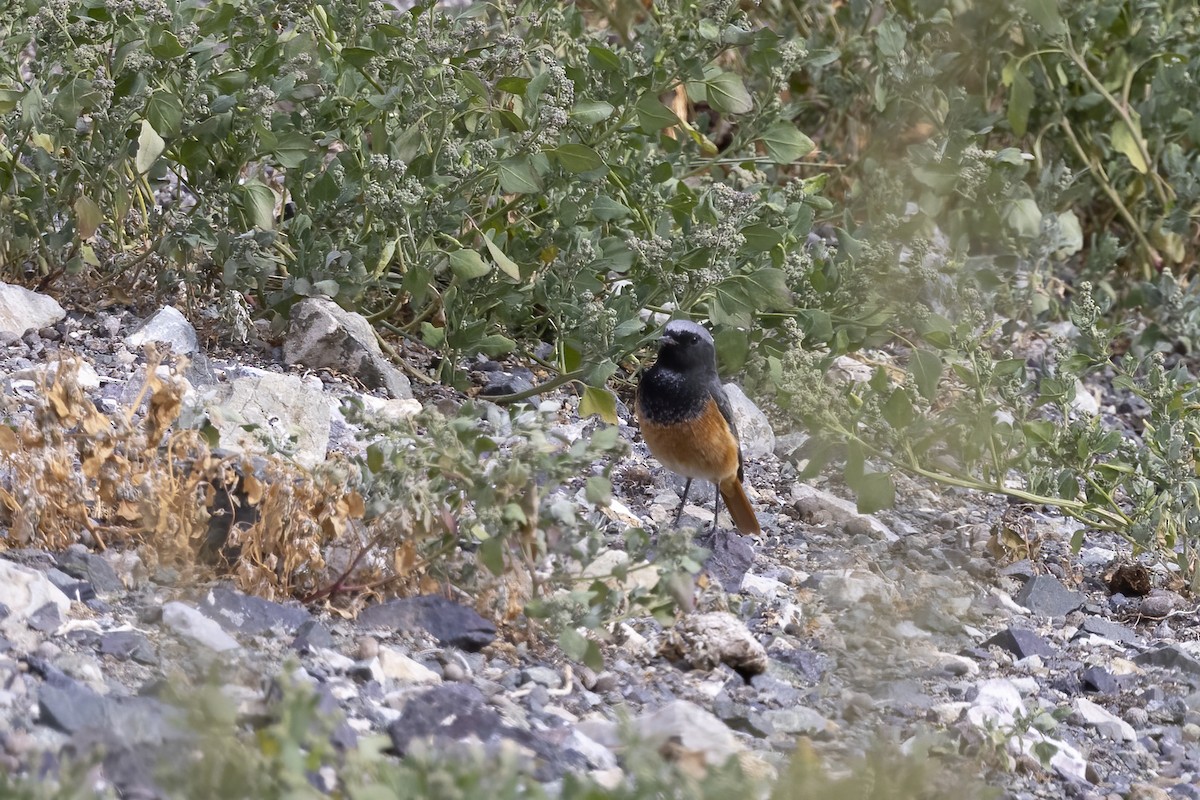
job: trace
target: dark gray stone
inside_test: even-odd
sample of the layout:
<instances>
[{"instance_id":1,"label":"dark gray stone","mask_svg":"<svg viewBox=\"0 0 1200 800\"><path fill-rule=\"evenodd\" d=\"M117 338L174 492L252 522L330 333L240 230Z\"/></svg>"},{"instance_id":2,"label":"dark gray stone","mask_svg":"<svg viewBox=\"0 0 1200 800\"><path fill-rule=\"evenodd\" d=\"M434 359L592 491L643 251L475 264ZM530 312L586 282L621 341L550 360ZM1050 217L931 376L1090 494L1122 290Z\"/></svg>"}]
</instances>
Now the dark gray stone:
<instances>
[{"instance_id":1,"label":"dark gray stone","mask_svg":"<svg viewBox=\"0 0 1200 800\"><path fill-rule=\"evenodd\" d=\"M1073 638L1079 638L1083 635L1090 634L1103 637L1116 642L1126 644L1135 644L1141 639L1134 631L1127 627L1111 621L1095 617L1087 617L1080 626L1080 632Z\"/></svg>"},{"instance_id":2,"label":"dark gray stone","mask_svg":"<svg viewBox=\"0 0 1200 800\"><path fill-rule=\"evenodd\" d=\"M52 568L45 572L47 578L72 601L79 602L84 602L95 598L95 592L91 584L86 581L82 581L60 570Z\"/></svg>"},{"instance_id":3,"label":"dark gray stone","mask_svg":"<svg viewBox=\"0 0 1200 800\"><path fill-rule=\"evenodd\" d=\"M1019 628L1009 627L984 642L984 646L997 646L1013 654L1018 658L1024 658L1035 655L1040 656L1052 656L1056 654L1057 650L1041 636L1031 631Z\"/></svg>"},{"instance_id":4,"label":"dark gray stone","mask_svg":"<svg viewBox=\"0 0 1200 800\"><path fill-rule=\"evenodd\" d=\"M442 644L470 651L478 651L495 639L496 627L472 609L436 595L428 595L408 598L399 598L366 608L358 617L360 627L400 630L424 629Z\"/></svg>"},{"instance_id":5,"label":"dark gray stone","mask_svg":"<svg viewBox=\"0 0 1200 800\"><path fill-rule=\"evenodd\" d=\"M740 591L743 579L754 560L754 551L749 538L730 531L717 530L709 541L701 543L710 550L711 555L705 563L706 571L719 582L725 591L733 593Z\"/></svg>"},{"instance_id":6,"label":"dark gray stone","mask_svg":"<svg viewBox=\"0 0 1200 800\"><path fill-rule=\"evenodd\" d=\"M97 645L97 651L104 655L109 655L119 660L126 660L132 658L140 663L151 664L156 662L154 647L146 637L135 631L115 631L102 635Z\"/></svg>"},{"instance_id":7,"label":"dark gray stone","mask_svg":"<svg viewBox=\"0 0 1200 800\"><path fill-rule=\"evenodd\" d=\"M268 633L278 628L293 634L310 618L309 612L302 607L281 604L245 594L225 586L217 586L210 590L198 608L201 613L217 622L228 631L252 635Z\"/></svg>"},{"instance_id":8,"label":"dark gray stone","mask_svg":"<svg viewBox=\"0 0 1200 800\"><path fill-rule=\"evenodd\" d=\"M1006 566L1000 570L1000 574L1004 576L1017 578L1023 581L1027 581L1033 578L1036 572L1035 566L1030 559L1025 559Z\"/></svg>"},{"instance_id":9,"label":"dark gray stone","mask_svg":"<svg viewBox=\"0 0 1200 800\"><path fill-rule=\"evenodd\" d=\"M484 743L500 735L505 728L499 713L486 705L483 695L472 686L461 684L445 684L412 697L405 705L400 718L388 726L388 734L397 753L404 756L413 740L429 738L458 741L474 736Z\"/></svg>"},{"instance_id":10,"label":"dark gray stone","mask_svg":"<svg viewBox=\"0 0 1200 800\"><path fill-rule=\"evenodd\" d=\"M493 375L480 392L481 396L502 396L530 390L535 386L531 381L519 375L511 375L503 373Z\"/></svg>"},{"instance_id":11,"label":"dark gray stone","mask_svg":"<svg viewBox=\"0 0 1200 800\"><path fill-rule=\"evenodd\" d=\"M1133 662L1141 666L1157 666L1174 669L1195 676L1200 676L1200 662L1177 645L1171 645L1140 654L1133 658Z\"/></svg>"},{"instance_id":12,"label":"dark gray stone","mask_svg":"<svg viewBox=\"0 0 1200 800\"><path fill-rule=\"evenodd\" d=\"M72 546L58 555L57 562L59 569L68 574L90 583L96 594L101 595L124 591L124 585L112 565L107 559L87 551L81 546Z\"/></svg>"},{"instance_id":13,"label":"dark gray stone","mask_svg":"<svg viewBox=\"0 0 1200 800\"><path fill-rule=\"evenodd\" d=\"M58 629L62 622L62 618L58 608L54 603L46 603L27 618L27 623L30 628L43 633L50 633Z\"/></svg>"},{"instance_id":14,"label":"dark gray stone","mask_svg":"<svg viewBox=\"0 0 1200 800\"><path fill-rule=\"evenodd\" d=\"M1027 608L1034 613L1050 617L1064 616L1083 605L1084 599L1082 594L1068 590L1057 578L1045 575L1031 577L1013 599L1019 604Z\"/></svg>"},{"instance_id":15,"label":"dark gray stone","mask_svg":"<svg viewBox=\"0 0 1200 800\"><path fill-rule=\"evenodd\" d=\"M154 745L183 738L182 716L177 709L148 697L109 697L101 695L70 679L60 680L41 686L38 698L40 720L67 734L103 733L126 745Z\"/></svg>"},{"instance_id":16,"label":"dark gray stone","mask_svg":"<svg viewBox=\"0 0 1200 800\"><path fill-rule=\"evenodd\" d=\"M1083 670L1080 676L1080 681L1084 691L1102 694L1115 694L1119 689L1119 684L1116 677L1101 667L1094 666Z\"/></svg>"},{"instance_id":17,"label":"dark gray stone","mask_svg":"<svg viewBox=\"0 0 1200 800\"><path fill-rule=\"evenodd\" d=\"M301 652L310 652L317 648L332 648L335 642L329 630L317 620L310 619L301 624L291 645L292 648Z\"/></svg>"}]
</instances>

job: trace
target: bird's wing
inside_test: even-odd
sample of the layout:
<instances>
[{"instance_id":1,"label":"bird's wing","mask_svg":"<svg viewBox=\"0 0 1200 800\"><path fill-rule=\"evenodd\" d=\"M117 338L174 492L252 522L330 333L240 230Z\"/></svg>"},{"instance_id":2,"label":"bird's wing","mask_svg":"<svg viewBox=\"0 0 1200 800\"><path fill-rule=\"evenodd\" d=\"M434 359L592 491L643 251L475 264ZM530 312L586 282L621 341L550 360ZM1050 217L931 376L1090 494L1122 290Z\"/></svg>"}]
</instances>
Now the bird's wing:
<instances>
[{"instance_id":1,"label":"bird's wing","mask_svg":"<svg viewBox=\"0 0 1200 800\"><path fill-rule=\"evenodd\" d=\"M709 383L709 392L738 444L738 481L743 480L744 472L744 458L740 446L740 441L737 429L733 417L732 408L727 395L718 378L714 377Z\"/></svg>"}]
</instances>

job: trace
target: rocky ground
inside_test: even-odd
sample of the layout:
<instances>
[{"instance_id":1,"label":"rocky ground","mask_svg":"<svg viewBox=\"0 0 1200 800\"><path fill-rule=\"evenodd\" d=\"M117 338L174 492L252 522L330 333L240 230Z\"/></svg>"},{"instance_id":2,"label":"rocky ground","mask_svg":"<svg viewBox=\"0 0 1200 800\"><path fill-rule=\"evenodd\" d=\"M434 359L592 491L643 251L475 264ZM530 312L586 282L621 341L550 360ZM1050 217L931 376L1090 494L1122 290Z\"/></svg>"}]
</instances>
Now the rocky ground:
<instances>
[{"instance_id":1,"label":"rocky ground","mask_svg":"<svg viewBox=\"0 0 1200 800\"><path fill-rule=\"evenodd\" d=\"M315 686L324 712L344 715L333 736L339 746L382 735L402 754L419 738L514 745L544 782L582 770L609 784L624 776L619 720L672 756L710 764L735 756L762 775L783 768L801 736L831 765L850 763L882 733L906 746L970 754L1008 798L1200 798L1200 629L1195 602L1173 593L1167 566L1133 561L1122 541L1090 534L1077 556L1069 548L1074 526L1033 509L902 483L896 510L868 518L837 497L838 487L795 479L796 433L777 437L749 401L740 402L751 491L765 524L757 541L723 531L704 543L713 551L695 608L669 630L646 618L620 624L599 673L569 662L552 647L518 644L472 609L441 596L407 597L369 606L355 618L247 596L224 584L190 586L169 570L148 570L136 552L73 545L58 553L22 547L0 527L0 663L0 771L47 776L62 757L104 744L104 761L94 777L134 797L155 797L154 754L169 752L183 734L171 687L213 677L247 722L266 714L282 676ZM194 390L227 411L221 444L236 447L247 422L267 429L304 430L294 458L314 464L331 449L356 447L356 430L333 409L329 399L361 392L378 413L406 414L439 398L411 387L352 318L318 303L296 316L307 323L281 347L247 345L237 353L208 353L183 315L166 308L150 321L124 310L64 313L48 299L0 286L0 352L5 417L11 422L30 412L42 372L65 350L88 362L86 389L102 409L136 397L145 341L170 342L175 352L193 354L188 376ZM670 523L682 486L649 458L626 418L622 429L634 452L616 471L616 500L651 529ZM481 363L484 380L518 392L529 376ZM712 521L702 492L684 510L691 525ZM579 427L570 396L559 394L562 425ZM311 371L330 365L356 376L356 383ZM0 487L10 467L0 460Z\"/></svg>"}]
</instances>

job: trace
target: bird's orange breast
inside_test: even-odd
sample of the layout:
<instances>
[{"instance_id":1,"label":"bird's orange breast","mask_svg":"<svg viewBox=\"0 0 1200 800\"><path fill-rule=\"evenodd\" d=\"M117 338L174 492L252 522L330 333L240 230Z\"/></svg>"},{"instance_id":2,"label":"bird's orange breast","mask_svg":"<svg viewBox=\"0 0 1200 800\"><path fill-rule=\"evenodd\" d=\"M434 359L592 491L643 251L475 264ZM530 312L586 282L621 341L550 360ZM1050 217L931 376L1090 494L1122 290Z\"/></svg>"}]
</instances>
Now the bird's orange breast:
<instances>
[{"instance_id":1,"label":"bird's orange breast","mask_svg":"<svg viewBox=\"0 0 1200 800\"><path fill-rule=\"evenodd\" d=\"M737 474L739 466L739 445L728 424L714 401L710 400L700 414L690 419L668 424L658 424L646 418L639 405L635 411L643 437L652 453L664 466L685 477L719 482Z\"/></svg>"}]
</instances>

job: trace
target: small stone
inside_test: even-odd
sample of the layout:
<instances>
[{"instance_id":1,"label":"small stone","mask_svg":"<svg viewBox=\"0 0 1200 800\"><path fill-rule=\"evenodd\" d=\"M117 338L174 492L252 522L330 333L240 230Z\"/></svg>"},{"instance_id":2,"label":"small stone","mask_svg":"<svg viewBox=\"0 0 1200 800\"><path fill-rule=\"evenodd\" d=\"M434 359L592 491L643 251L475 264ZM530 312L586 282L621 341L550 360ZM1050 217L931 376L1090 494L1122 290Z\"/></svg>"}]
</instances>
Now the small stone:
<instances>
[{"instance_id":1,"label":"small stone","mask_svg":"<svg viewBox=\"0 0 1200 800\"><path fill-rule=\"evenodd\" d=\"M1106 670L1100 667L1093 666L1083 670L1080 676L1080 682L1084 691L1092 692L1106 695L1115 694L1119 688L1116 678Z\"/></svg>"},{"instance_id":2,"label":"small stone","mask_svg":"<svg viewBox=\"0 0 1200 800\"><path fill-rule=\"evenodd\" d=\"M389 647L378 647L378 660L380 671L385 678L407 685L420 684L441 684L442 678L437 673L397 650Z\"/></svg>"},{"instance_id":3,"label":"small stone","mask_svg":"<svg viewBox=\"0 0 1200 800\"><path fill-rule=\"evenodd\" d=\"M533 666L523 669L521 675L521 679L523 683L533 683L550 688L558 688L562 682L561 675L555 670L551 668L539 666Z\"/></svg>"},{"instance_id":4,"label":"small stone","mask_svg":"<svg viewBox=\"0 0 1200 800\"><path fill-rule=\"evenodd\" d=\"M1187 742L1196 742L1200 741L1200 724L1190 722L1181 727L1181 732L1183 740Z\"/></svg>"},{"instance_id":5,"label":"small stone","mask_svg":"<svg viewBox=\"0 0 1200 800\"><path fill-rule=\"evenodd\" d=\"M1129 792L1125 796L1125 800L1173 800L1170 794L1165 790L1152 784L1142 783L1135 783L1130 786Z\"/></svg>"},{"instance_id":6,"label":"small stone","mask_svg":"<svg viewBox=\"0 0 1200 800\"><path fill-rule=\"evenodd\" d=\"M182 638L216 652L225 652L241 648L239 643L221 628L220 624L183 602L173 601L163 606L162 619L164 624Z\"/></svg>"},{"instance_id":7,"label":"small stone","mask_svg":"<svg viewBox=\"0 0 1200 800\"><path fill-rule=\"evenodd\" d=\"M664 636L660 654L669 659L683 662L695 669L712 669L723 662L745 677L766 671L768 659L765 649L751 634L742 621L728 612L711 612L688 615Z\"/></svg>"},{"instance_id":8,"label":"small stone","mask_svg":"<svg viewBox=\"0 0 1200 800\"><path fill-rule=\"evenodd\" d=\"M799 482L792 489L791 498L794 506L804 520L814 524L826 524L833 522L844 526L852 520L861 520L872 536L890 542L899 541L898 535L872 515L860 515L855 504L830 493Z\"/></svg>"},{"instance_id":9,"label":"small stone","mask_svg":"<svg viewBox=\"0 0 1200 800\"><path fill-rule=\"evenodd\" d=\"M1136 733L1131 725L1095 703L1084 698L1076 698L1073 704L1073 708L1085 724L1092 726L1104 737L1117 741L1136 741Z\"/></svg>"},{"instance_id":10,"label":"small stone","mask_svg":"<svg viewBox=\"0 0 1200 800\"><path fill-rule=\"evenodd\" d=\"M407 753L410 745L415 740L431 738L437 741L457 741L473 737L485 743L507 730L499 713L487 705L478 689L470 685L457 683L440 685L412 696L405 704L400 717L387 728L394 749L402 756Z\"/></svg>"},{"instance_id":11,"label":"small stone","mask_svg":"<svg viewBox=\"0 0 1200 800\"><path fill-rule=\"evenodd\" d=\"M677 746L677 755L686 756L691 755L700 759L703 766L721 766L743 749L731 730L717 717L689 701L674 700L651 714L636 719L633 723L633 728L639 737L647 746L658 748L669 742Z\"/></svg>"},{"instance_id":12,"label":"small stone","mask_svg":"<svg viewBox=\"0 0 1200 800\"><path fill-rule=\"evenodd\" d=\"M52 602L48 602L28 617L27 624L34 630L44 633L50 633L58 629L62 623L62 617L57 606Z\"/></svg>"},{"instance_id":13,"label":"small stone","mask_svg":"<svg viewBox=\"0 0 1200 800\"><path fill-rule=\"evenodd\" d=\"M314 369L333 367L356 377L369 387L386 389L393 398L412 398L410 380L384 354L369 322L360 314L345 310L328 298L309 297L293 306L290 313L290 327L284 343L284 359L286 364L300 364Z\"/></svg>"},{"instance_id":14,"label":"small stone","mask_svg":"<svg viewBox=\"0 0 1200 800\"><path fill-rule=\"evenodd\" d=\"M126 346L135 351L148 342L170 345L174 354L187 355L194 353L199 349L196 331L184 315L172 306L165 306L148 319L141 327L125 338Z\"/></svg>"},{"instance_id":15,"label":"small stone","mask_svg":"<svg viewBox=\"0 0 1200 800\"><path fill-rule=\"evenodd\" d=\"M774 732L789 734L801 734L811 736L822 736L832 731L833 727L831 722L815 710L801 706L797 707L765 711L759 714Z\"/></svg>"},{"instance_id":16,"label":"small stone","mask_svg":"<svg viewBox=\"0 0 1200 800\"><path fill-rule=\"evenodd\" d=\"M747 572L742 577L741 592L771 603L779 594L787 592L787 586L778 580L757 575Z\"/></svg>"},{"instance_id":17,"label":"small stone","mask_svg":"<svg viewBox=\"0 0 1200 800\"><path fill-rule=\"evenodd\" d=\"M1134 644L1138 642L1140 637L1132 630L1125 626L1098 617L1088 616L1080 626L1080 632L1073 638L1077 639L1084 635L1089 634L1102 637L1123 644Z\"/></svg>"},{"instance_id":18,"label":"small stone","mask_svg":"<svg viewBox=\"0 0 1200 800\"><path fill-rule=\"evenodd\" d=\"M135 631L114 631L102 635L98 644L98 651L103 655L109 655L119 660L133 658L141 663L154 660L154 654L153 647L145 636Z\"/></svg>"},{"instance_id":19,"label":"small stone","mask_svg":"<svg viewBox=\"0 0 1200 800\"><path fill-rule=\"evenodd\" d=\"M618 686L619 681L618 677L615 673L608 671L603 671L597 675L594 686L590 689L598 694L601 694L615 690Z\"/></svg>"},{"instance_id":20,"label":"small stone","mask_svg":"<svg viewBox=\"0 0 1200 800\"><path fill-rule=\"evenodd\" d=\"M491 377L489 381L480 391L481 396L490 397L514 394L521 392L526 392L533 389L534 385L529 379L521 375L513 375L500 373Z\"/></svg>"},{"instance_id":21,"label":"small stone","mask_svg":"<svg viewBox=\"0 0 1200 800\"><path fill-rule=\"evenodd\" d=\"M1014 654L1019 660L1033 656L1053 656L1057 651L1044 639L1034 632L1020 628L1010 627L992 637L985 642L983 646L997 646Z\"/></svg>"},{"instance_id":22,"label":"small stone","mask_svg":"<svg viewBox=\"0 0 1200 800\"><path fill-rule=\"evenodd\" d=\"M1014 598L1015 602L1034 613L1049 617L1057 617L1064 616L1082 606L1084 601L1083 595L1069 590L1056 578L1046 575L1040 575L1030 578Z\"/></svg>"},{"instance_id":23,"label":"small stone","mask_svg":"<svg viewBox=\"0 0 1200 800\"><path fill-rule=\"evenodd\" d=\"M378 656L380 648L379 641L375 637L366 635L356 638L357 656L360 660L370 660Z\"/></svg>"},{"instance_id":24,"label":"small stone","mask_svg":"<svg viewBox=\"0 0 1200 800\"><path fill-rule=\"evenodd\" d=\"M1153 618L1161 618L1165 617L1180 606L1180 597L1176 593L1163 590L1154 590L1140 601L1139 612L1142 616Z\"/></svg>"},{"instance_id":25,"label":"small stone","mask_svg":"<svg viewBox=\"0 0 1200 800\"><path fill-rule=\"evenodd\" d=\"M66 312L57 301L48 296L34 292L17 285L0 283L0 330L20 336L30 330L35 330L51 326L65 318Z\"/></svg>"},{"instance_id":26,"label":"small stone","mask_svg":"<svg viewBox=\"0 0 1200 800\"><path fill-rule=\"evenodd\" d=\"M318 648L332 648L335 643L333 637L327 628L317 620L309 619L300 626L291 645L293 649L302 652L311 652Z\"/></svg>"}]
</instances>

